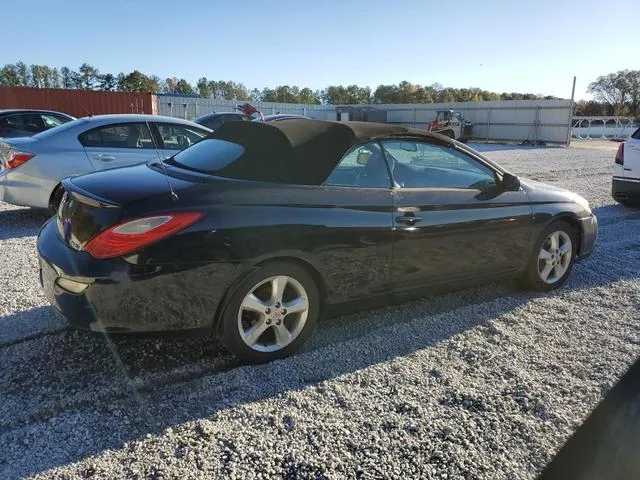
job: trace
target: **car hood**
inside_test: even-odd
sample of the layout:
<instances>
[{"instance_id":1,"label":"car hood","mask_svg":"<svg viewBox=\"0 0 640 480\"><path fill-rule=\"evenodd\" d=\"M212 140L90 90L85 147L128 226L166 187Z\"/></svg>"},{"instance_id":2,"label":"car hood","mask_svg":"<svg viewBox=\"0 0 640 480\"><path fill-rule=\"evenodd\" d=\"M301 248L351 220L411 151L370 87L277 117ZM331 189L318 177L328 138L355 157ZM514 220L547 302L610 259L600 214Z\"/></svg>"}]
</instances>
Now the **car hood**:
<instances>
[{"instance_id":1,"label":"car hood","mask_svg":"<svg viewBox=\"0 0 640 480\"><path fill-rule=\"evenodd\" d=\"M532 202L537 203L547 203L570 202L579 204L587 209L589 209L587 200L581 196L573 192L558 186L524 178L520 178L520 183Z\"/></svg>"}]
</instances>

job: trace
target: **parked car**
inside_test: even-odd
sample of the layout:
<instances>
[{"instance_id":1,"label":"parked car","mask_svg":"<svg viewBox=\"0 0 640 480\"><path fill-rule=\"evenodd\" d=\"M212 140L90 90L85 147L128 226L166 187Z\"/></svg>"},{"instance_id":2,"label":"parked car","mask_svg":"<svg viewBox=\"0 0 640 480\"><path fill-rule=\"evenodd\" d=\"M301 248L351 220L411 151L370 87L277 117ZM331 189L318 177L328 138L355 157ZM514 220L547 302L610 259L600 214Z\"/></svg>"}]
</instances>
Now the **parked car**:
<instances>
[{"instance_id":1,"label":"parked car","mask_svg":"<svg viewBox=\"0 0 640 480\"><path fill-rule=\"evenodd\" d=\"M620 143L615 159L615 163L612 184L612 196L618 202L625 205L635 206L640 205L640 130L638 128L626 142Z\"/></svg>"},{"instance_id":2,"label":"parked car","mask_svg":"<svg viewBox=\"0 0 640 480\"><path fill-rule=\"evenodd\" d=\"M23 109L11 109L9 110L0 110L0 138L26 137L34 135L71 121L76 118L61 112L43 110Z\"/></svg>"},{"instance_id":3,"label":"parked car","mask_svg":"<svg viewBox=\"0 0 640 480\"><path fill-rule=\"evenodd\" d=\"M320 313L330 305L370 300L374 295L402 295L437 286L455 286L518 277L534 290L552 290L566 282L576 259L590 255L597 235L597 221L584 197L557 187L520 179L461 143L437 134L388 124L293 120L284 122L229 122L200 142L164 161L95 173L64 180L65 195L57 215L43 226L37 240L42 282L47 298L74 326L108 333L213 328L231 351L246 362L264 362L291 354L308 339Z\"/></svg>"},{"instance_id":4,"label":"parked car","mask_svg":"<svg viewBox=\"0 0 640 480\"><path fill-rule=\"evenodd\" d=\"M306 116L293 114L276 114L272 115L267 115L262 118L256 118L251 121L258 122L276 122L285 120L298 119L312 119Z\"/></svg>"},{"instance_id":5,"label":"parked car","mask_svg":"<svg viewBox=\"0 0 640 480\"><path fill-rule=\"evenodd\" d=\"M198 141L210 133L209 129L191 122L171 117L126 114L128 115L103 115L81 118L33 136L0 140L0 200L16 205L56 209L62 196L61 180L66 177L84 174L95 171L146 162L159 156L166 158Z\"/></svg>"},{"instance_id":6,"label":"parked car","mask_svg":"<svg viewBox=\"0 0 640 480\"><path fill-rule=\"evenodd\" d=\"M212 130L217 130L223 124L227 122L234 121L246 121L244 114L235 112L231 112L217 113L213 112L202 116L196 119L195 123L202 125Z\"/></svg>"}]
</instances>

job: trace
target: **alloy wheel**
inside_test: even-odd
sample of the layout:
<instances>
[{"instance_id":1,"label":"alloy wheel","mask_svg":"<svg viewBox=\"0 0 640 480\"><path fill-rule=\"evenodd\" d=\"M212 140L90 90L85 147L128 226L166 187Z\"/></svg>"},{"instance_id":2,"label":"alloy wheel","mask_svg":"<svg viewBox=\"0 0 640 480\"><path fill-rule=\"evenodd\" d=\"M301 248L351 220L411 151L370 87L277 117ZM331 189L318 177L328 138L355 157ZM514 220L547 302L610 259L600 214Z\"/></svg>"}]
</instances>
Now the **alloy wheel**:
<instances>
[{"instance_id":1,"label":"alloy wheel","mask_svg":"<svg viewBox=\"0 0 640 480\"><path fill-rule=\"evenodd\" d=\"M274 352L284 348L295 340L303 330L309 314L309 302L307 293L301 283L289 276L280 275L267 278L251 288L241 303L237 318L240 335L245 344L252 349L259 352Z\"/></svg>"},{"instance_id":2,"label":"alloy wheel","mask_svg":"<svg viewBox=\"0 0 640 480\"><path fill-rule=\"evenodd\" d=\"M542 245L538 255L538 274L541 280L548 284L553 284L559 281L565 274L570 267L573 253L571 237L564 231L560 230L552 233L546 238Z\"/></svg>"}]
</instances>

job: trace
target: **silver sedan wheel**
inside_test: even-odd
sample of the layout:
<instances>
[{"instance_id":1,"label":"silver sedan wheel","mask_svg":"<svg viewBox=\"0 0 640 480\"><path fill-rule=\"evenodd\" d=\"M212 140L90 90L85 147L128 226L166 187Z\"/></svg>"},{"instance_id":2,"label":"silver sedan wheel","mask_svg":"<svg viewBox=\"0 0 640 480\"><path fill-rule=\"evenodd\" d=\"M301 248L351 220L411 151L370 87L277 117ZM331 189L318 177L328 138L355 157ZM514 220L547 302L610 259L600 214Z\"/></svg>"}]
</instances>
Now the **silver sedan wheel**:
<instances>
[{"instance_id":1,"label":"silver sedan wheel","mask_svg":"<svg viewBox=\"0 0 640 480\"><path fill-rule=\"evenodd\" d=\"M572 241L570 236L564 231L557 231L550 234L545 240L542 245L538 255L538 274L541 280L548 284L553 284L559 281L567 271L571 263L573 253L572 250Z\"/></svg>"},{"instance_id":2,"label":"silver sedan wheel","mask_svg":"<svg viewBox=\"0 0 640 480\"><path fill-rule=\"evenodd\" d=\"M306 323L309 312L309 302L307 293L301 283L291 277L282 275L269 277L253 287L242 301L238 314L238 326L241 337L247 346L258 352L272 352L280 350L293 342L301 333Z\"/></svg>"}]
</instances>

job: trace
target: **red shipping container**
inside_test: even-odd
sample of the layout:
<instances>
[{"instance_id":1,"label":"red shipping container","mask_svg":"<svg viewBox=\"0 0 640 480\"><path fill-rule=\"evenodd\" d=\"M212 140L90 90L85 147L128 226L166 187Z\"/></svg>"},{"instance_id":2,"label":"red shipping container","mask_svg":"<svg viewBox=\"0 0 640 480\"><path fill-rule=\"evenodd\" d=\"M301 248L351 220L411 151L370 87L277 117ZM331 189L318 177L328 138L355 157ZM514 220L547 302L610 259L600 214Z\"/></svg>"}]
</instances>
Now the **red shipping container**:
<instances>
[{"instance_id":1,"label":"red shipping container","mask_svg":"<svg viewBox=\"0 0 640 480\"><path fill-rule=\"evenodd\" d=\"M115 114L132 113L157 114L156 96L150 93L132 92L114 92L82 90L40 88L6 87L0 87L0 109L26 108L35 109L44 109L62 112L77 117L102 114Z\"/></svg>"}]
</instances>

